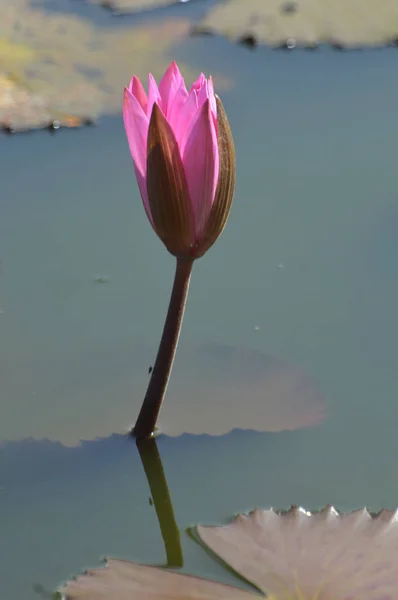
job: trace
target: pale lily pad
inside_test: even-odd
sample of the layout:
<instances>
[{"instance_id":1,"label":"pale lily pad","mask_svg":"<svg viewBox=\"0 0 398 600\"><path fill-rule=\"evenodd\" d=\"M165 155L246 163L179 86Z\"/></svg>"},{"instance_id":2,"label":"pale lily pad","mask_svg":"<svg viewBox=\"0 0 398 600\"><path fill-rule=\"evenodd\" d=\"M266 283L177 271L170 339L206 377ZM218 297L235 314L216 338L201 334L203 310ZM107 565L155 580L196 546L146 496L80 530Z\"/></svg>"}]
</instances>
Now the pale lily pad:
<instances>
[{"instance_id":1,"label":"pale lily pad","mask_svg":"<svg viewBox=\"0 0 398 600\"><path fill-rule=\"evenodd\" d=\"M222 35L234 40L251 41L251 46L257 43L275 46L294 47L300 45L312 47L321 43L330 43L341 48L374 45L385 45L398 40L398 3L394 0L360 0L298 0L294 2L283 0L244 0L230 0L217 4L211 9L196 29L197 31Z\"/></svg>"},{"instance_id":2,"label":"pale lily pad","mask_svg":"<svg viewBox=\"0 0 398 600\"><path fill-rule=\"evenodd\" d=\"M147 80L150 71L158 80L172 59L172 48L182 42L189 34L191 23L188 19L163 16L157 20L152 18L136 24L127 21L120 27L99 27L87 19L74 14L49 13L39 7L33 8L28 0L0 0L0 125L9 131L18 131L49 126L56 128L62 126L75 127L95 120L101 114L118 114L121 109L121 91L133 73ZM183 75L192 81L197 75L182 63ZM216 73L216 84L218 91L223 85Z\"/></svg>"},{"instance_id":3,"label":"pale lily pad","mask_svg":"<svg viewBox=\"0 0 398 600\"><path fill-rule=\"evenodd\" d=\"M93 347L91 343L73 351L46 351L45 358L38 356L30 346L23 347L10 364L0 361L0 377L7 402L15 408L0 420L0 439L18 439L30 436L60 441L66 445L78 445L80 441L108 436L112 432L127 432L137 417L150 375L148 371L158 348L139 343L115 346L111 343ZM177 436L183 433L223 435L234 429L276 432L319 426L325 419L328 413L326 401L313 378L300 368L270 354L252 349L210 343L190 345L183 341L180 346L158 424L160 431L168 436ZM61 418L54 406L68 406L68 413ZM114 282L109 274L109 285L100 290L93 285L93 292L98 293ZM15 418L20 413L26 415L24 420ZM31 400L33 390L36 394L34 405Z\"/></svg>"},{"instance_id":4,"label":"pale lily pad","mask_svg":"<svg viewBox=\"0 0 398 600\"><path fill-rule=\"evenodd\" d=\"M190 0L89 0L90 3L97 4L104 8L117 12L121 14L126 13L128 14L168 6L182 2L186 2Z\"/></svg>"},{"instance_id":5,"label":"pale lily pad","mask_svg":"<svg viewBox=\"0 0 398 600\"><path fill-rule=\"evenodd\" d=\"M92 600L180 600L192 598L204 600L229 599L249 600L254 598L251 594L230 586L191 576L175 573L165 569L141 565L127 561L109 559L105 568L90 570L75 580L70 581L62 592L67 600L77 599Z\"/></svg>"},{"instance_id":6,"label":"pale lily pad","mask_svg":"<svg viewBox=\"0 0 398 600\"><path fill-rule=\"evenodd\" d=\"M158 423L161 431L170 436L175 436L187 432L194 434L222 435L234 429L276 432L317 426L324 421L327 413L325 401L315 382L301 369L274 356L257 350L229 346L221 344L205 344L188 352L184 350L177 356L175 370L171 378L168 393L163 406Z\"/></svg>"},{"instance_id":7,"label":"pale lily pad","mask_svg":"<svg viewBox=\"0 0 398 600\"><path fill-rule=\"evenodd\" d=\"M254 585L271 600L395 600L398 596L398 570L396 566L398 547L398 511L384 510L374 517L365 508L342 515L330 506L315 514L299 508L293 507L290 511L279 514L272 510L255 510L247 515L238 515L228 526L196 527L197 534L204 545L244 579ZM254 589L252 594L241 589L191 576L121 560L108 560L106 568L91 570L66 584L62 591L68 600L138 600L199 599L208 600L237 598L247 600L262 596Z\"/></svg>"},{"instance_id":8,"label":"pale lily pad","mask_svg":"<svg viewBox=\"0 0 398 600\"><path fill-rule=\"evenodd\" d=\"M239 515L229 525L220 527L198 527L197 531L202 542L244 578L273 598L280 600L392 600L398 598L398 570L396 564L398 549L398 510L384 510L375 516L370 515L366 508L347 513L340 513L332 507L327 507L319 512L311 513L300 508L294 507L283 514L278 514L272 510L256 510L247 515Z\"/></svg>"}]
</instances>

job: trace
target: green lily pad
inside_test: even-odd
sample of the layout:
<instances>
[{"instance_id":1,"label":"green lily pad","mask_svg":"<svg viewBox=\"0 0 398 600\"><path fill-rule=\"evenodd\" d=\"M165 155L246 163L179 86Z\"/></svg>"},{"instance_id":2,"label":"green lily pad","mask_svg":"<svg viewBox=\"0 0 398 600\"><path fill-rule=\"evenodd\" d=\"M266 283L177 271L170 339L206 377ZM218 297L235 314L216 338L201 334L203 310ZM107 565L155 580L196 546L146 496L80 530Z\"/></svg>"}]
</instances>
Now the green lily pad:
<instances>
[{"instance_id":1,"label":"green lily pad","mask_svg":"<svg viewBox=\"0 0 398 600\"><path fill-rule=\"evenodd\" d=\"M93 569L66 584L62 590L67 600L155 600L200 599L204 600L229 599L254 600L262 592L271 600L395 600L398 596L398 570L396 566L398 547L398 511L384 510L372 517L366 509L341 514L330 506L314 514L296 506L284 513L278 513L273 510L255 510L247 515L239 515L226 526L197 527L196 532L204 546L255 588L252 593L241 589L195 577L126 561L109 559L105 568Z\"/></svg>"}]
</instances>

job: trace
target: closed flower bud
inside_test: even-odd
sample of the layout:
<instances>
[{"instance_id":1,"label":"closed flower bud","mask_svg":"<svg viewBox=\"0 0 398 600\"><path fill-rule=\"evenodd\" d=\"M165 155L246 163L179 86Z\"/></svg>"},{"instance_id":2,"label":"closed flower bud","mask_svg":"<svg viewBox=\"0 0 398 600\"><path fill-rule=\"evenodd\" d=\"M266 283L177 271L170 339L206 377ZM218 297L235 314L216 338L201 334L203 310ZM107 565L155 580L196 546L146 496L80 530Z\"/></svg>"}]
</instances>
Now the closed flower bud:
<instances>
[{"instance_id":1,"label":"closed flower bud","mask_svg":"<svg viewBox=\"0 0 398 600\"><path fill-rule=\"evenodd\" d=\"M172 62L158 87L151 74L147 96L140 81L134 76L129 87L125 89L123 111L124 123L138 183L145 210L154 230L171 253L178 257L199 258L214 244L225 226L231 207L235 184L235 151L230 127L221 101L214 93L212 79L207 80L202 73L188 92L181 74L176 64Z\"/></svg>"}]
</instances>

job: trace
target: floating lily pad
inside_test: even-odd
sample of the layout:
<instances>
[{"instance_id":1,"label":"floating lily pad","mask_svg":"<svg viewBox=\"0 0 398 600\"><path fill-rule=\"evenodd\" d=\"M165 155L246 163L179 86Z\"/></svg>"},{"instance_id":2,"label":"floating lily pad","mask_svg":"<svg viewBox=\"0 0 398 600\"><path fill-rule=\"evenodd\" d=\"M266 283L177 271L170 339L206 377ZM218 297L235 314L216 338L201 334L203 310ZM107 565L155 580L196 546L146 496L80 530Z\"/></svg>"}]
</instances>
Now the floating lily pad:
<instances>
[{"instance_id":1,"label":"floating lily pad","mask_svg":"<svg viewBox=\"0 0 398 600\"><path fill-rule=\"evenodd\" d=\"M121 560L108 560L106 568L91 570L74 580L68 582L62 591L68 600L158 600L200 598L209 600L237 598L247 600L260 597L260 590L271 600L394 600L398 597L398 570L395 565L398 548L398 512L386 510L372 517L365 508L341 515L332 506L315 513L294 507L281 515L273 510L256 510L247 515L238 515L229 525L212 527L197 526L196 532L203 545L246 581L254 586L253 593L237 588L191 576Z\"/></svg>"},{"instance_id":2,"label":"floating lily pad","mask_svg":"<svg viewBox=\"0 0 398 600\"><path fill-rule=\"evenodd\" d=\"M0 439L17 439L31 435L37 438L45 437L70 445L79 444L80 440L106 436L113 432L127 432L137 418L150 376L149 368L153 363L157 348L138 343L123 345L106 344L102 347L80 347L76 351L46 353L44 358L28 348L10 363L0 364L0 375L8 405L14 405L14 411L4 417L0 423ZM222 435L234 429L275 432L318 426L327 416L326 402L316 384L302 369L270 354L261 351L218 344L191 345L181 342L159 421L159 429L166 435L177 436L183 433ZM68 407L67 412L60 417L58 406ZM26 416L22 421L14 416L20 412ZM94 292L97 284L93 280ZM35 396L32 404L32 392Z\"/></svg>"},{"instance_id":3,"label":"floating lily pad","mask_svg":"<svg viewBox=\"0 0 398 600\"><path fill-rule=\"evenodd\" d=\"M55 130L64 124L71 127L95 120L99 115L120 112L122 100L121 91L134 73L147 80L149 71L159 78L173 58L167 53L190 33L190 21L180 18L166 18L133 24L129 23L117 28L98 27L90 21L78 16L59 13L46 13L44 9L32 8L28 0L0 0L1 23L0 28L0 125L11 131L23 130L54 125ZM185 65L181 65L186 77L193 80L195 75Z\"/></svg>"},{"instance_id":4,"label":"floating lily pad","mask_svg":"<svg viewBox=\"0 0 398 600\"><path fill-rule=\"evenodd\" d=\"M166 570L148 566L140 565L127 561L109 559L105 568L89 570L75 581L70 581L63 592L68 600L76 599L95 600L158 600L180 600L192 598L207 600L226 599L253 600L253 596L233 587L186 575L180 575Z\"/></svg>"},{"instance_id":5,"label":"floating lily pad","mask_svg":"<svg viewBox=\"0 0 398 600\"><path fill-rule=\"evenodd\" d=\"M61 127L75 128L86 124L89 120L57 110L56 107L50 105L43 96L30 90L16 78L11 75L0 74L0 123L4 129L11 133L15 132L48 127L55 130Z\"/></svg>"},{"instance_id":6,"label":"floating lily pad","mask_svg":"<svg viewBox=\"0 0 398 600\"><path fill-rule=\"evenodd\" d=\"M168 6L182 2L186 2L190 0L89 0L90 3L97 4L104 8L121 13L132 13Z\"/></svg>"},{"instance_id":7,"label":"floating lily pad","mask_svg":"<svg viewBox=\"0 0 398 600\"><path fill-rule=\"evenodd\" d=\"M236 41L252 40L251 45L264 44L280 47L287 47L287 40L290 40L290 47L300 46L313 47L321 43L328 43L341 48L375 45L385 45L391 43L398 38L398 3L390 0L361 0L298 0L290 3L285 0L244 0L228 0L213 7L195 30L201 32L219 34Z\"/></svg>"},{"instance_id":8,"label":"floating lily pad","mask_svg":"<svg viewBox=\"0 0 398 600\"><path fill-rule=\"evenodd\" d=\"M253 349L228 346L220 344L205 344L187 352L183 350L177 358L175 370L172 376L159 421L161 431L172 436L186 432L197 434L223 435L235 428L250 430L274 432L285 430L294 430L318 425L325 419L326 413L325 401L315 382L298 367L290 364L272 355Z\"/></svg>"}]
</instances>

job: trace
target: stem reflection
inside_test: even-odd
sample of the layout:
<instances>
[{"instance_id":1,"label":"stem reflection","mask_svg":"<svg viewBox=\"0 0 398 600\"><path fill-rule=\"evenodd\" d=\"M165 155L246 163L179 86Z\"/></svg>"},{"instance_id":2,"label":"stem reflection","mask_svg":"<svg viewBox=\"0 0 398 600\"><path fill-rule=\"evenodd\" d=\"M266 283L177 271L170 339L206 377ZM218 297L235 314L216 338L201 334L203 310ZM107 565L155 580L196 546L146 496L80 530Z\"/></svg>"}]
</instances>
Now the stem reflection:
<instances>
[{"instance_id":1,"label":"stem reflection","mask_svg":"<svg viewBox=\"0 0 398 600\"><path fill-rule=\"evenodd\" d=\"M151 493L152 498L158 519L161 533L164 543L167 560L167 567L183 567L183 557L180 536L180 532L175 519L173 508L160 454L155 439L149 438L150 439L137 440L136 443L147 479Z\"/></svg>"}]
</instances>

